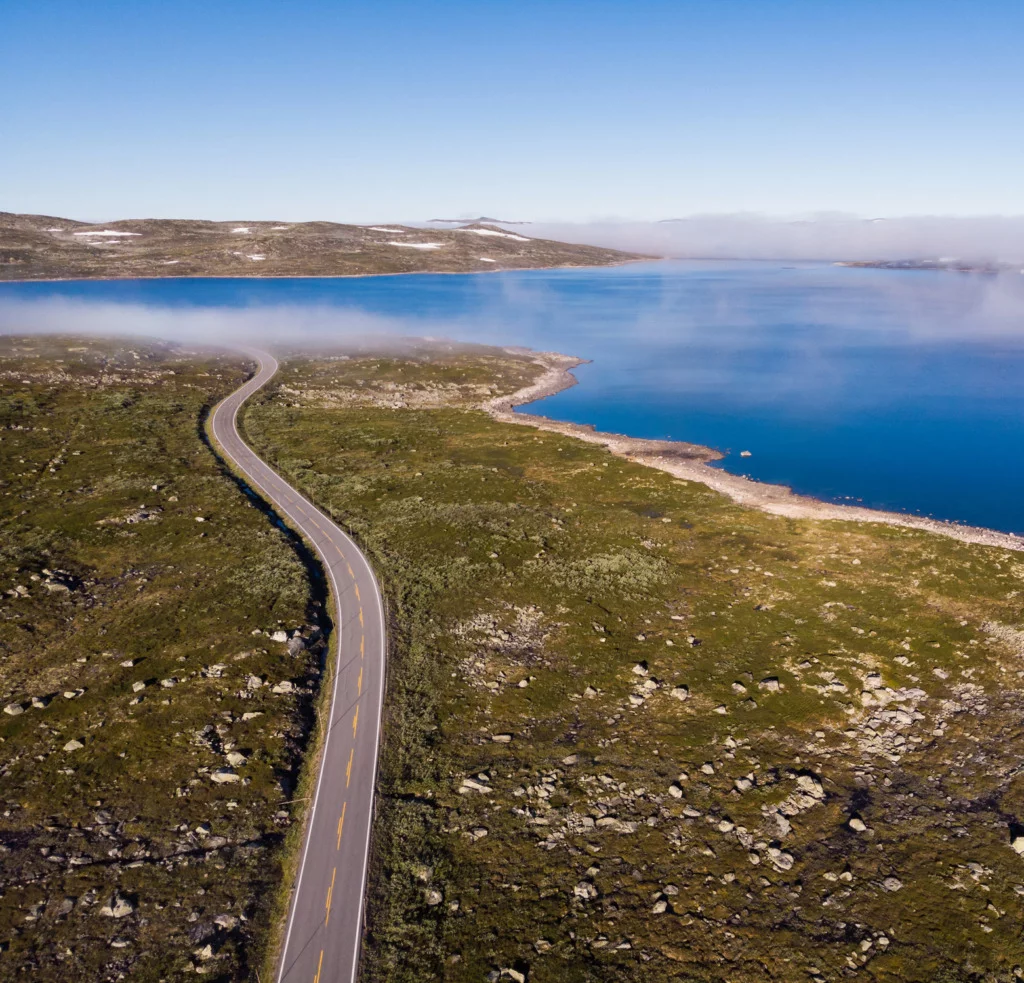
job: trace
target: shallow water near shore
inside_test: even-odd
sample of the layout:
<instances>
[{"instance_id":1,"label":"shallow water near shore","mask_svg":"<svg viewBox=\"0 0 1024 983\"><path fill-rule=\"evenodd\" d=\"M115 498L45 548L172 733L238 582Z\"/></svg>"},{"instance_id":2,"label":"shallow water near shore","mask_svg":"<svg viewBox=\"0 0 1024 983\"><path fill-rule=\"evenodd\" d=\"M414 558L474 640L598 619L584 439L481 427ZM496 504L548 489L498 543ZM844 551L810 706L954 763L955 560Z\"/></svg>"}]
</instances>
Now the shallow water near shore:
<instances>
[{"instance_id":1,"label":"shallow water near shore","mask_svg":"<svg viewBox=\"0 0 1024 983\"><path fill-rule=\"evenodd\" d=\"M306 341L379 331L558 350L592 360L575 371L581 384L531 406L529 411L632 436L682 439L716 448L726 455L719 467L831 501L861 504L1024 534L1024 277L843 268L825 265L724 262L660 262L601 269L529 271L492 274L273 280L214 279L0 284L0 330L17 331L32 327L126 331L209 341L220 332L235 338L266 336Z\"/></svg>"}]
</instances>

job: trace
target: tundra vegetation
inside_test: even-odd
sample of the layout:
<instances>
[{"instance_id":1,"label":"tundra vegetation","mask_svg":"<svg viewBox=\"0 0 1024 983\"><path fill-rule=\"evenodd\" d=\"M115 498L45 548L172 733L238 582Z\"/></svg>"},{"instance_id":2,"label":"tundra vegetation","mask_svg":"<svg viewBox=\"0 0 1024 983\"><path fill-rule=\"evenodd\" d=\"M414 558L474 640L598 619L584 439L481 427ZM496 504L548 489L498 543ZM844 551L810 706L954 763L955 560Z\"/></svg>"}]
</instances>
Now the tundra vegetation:
<instances>
[{"instance_id":1,"label":"tundra vegetation","mask_svg":"<svg viewBox=\"0 0 1024 983\"><path fill-rule=\"evenodd\" d=\"M52 337L0 338L0 709L0 978L45 981L168 980L196 972L220 979L248 979L264 954L278 911L297 771L311 723L311 698L320 670L320 597L295 544L251 503L201 440L204 410L246 378L242 361L162 346Z\"/></svg>"},{"instance_id":2,"label":"tundra vegetation","mask_svg":"<svg viewBox=\"0 0 1024 983\"><path fill-rule=\"evenodd\" d=\"M401 356L361 353L285 360L277 380L248 406L243 425L253 446L361 541L389 598L392 642L364 971L371 981L640 981L1011 980L1024 964L1024 790L1019 753L1024 705L1024 556L901 528L780 518L737 506L718 494L561 435L494 421L478 408L485 398L518 388L538 370L528 356L491 349L414 349Z\"/></svg>"}]
</instances>

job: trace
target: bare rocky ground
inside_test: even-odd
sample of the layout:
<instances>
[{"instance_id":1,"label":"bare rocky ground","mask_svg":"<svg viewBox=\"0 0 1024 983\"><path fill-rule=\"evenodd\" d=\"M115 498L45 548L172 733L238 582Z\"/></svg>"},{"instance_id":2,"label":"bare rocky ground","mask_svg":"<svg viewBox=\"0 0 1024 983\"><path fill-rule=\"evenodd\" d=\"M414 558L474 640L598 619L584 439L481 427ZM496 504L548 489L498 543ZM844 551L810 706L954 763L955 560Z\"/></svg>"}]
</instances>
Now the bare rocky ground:
<instances>
[{"instance_id":1,"label":"bare rocky ground","mask_svg":"<svg viewBox=\"0 0 1024 983\"><path fill-rule=\"evenodd\" d=\"M222 222L140 219L91 224L66 219L0 212L0 280L29 280L154 277L275 277L332 276L418 272L483 272L504 269L611 265L641 258L615 250L536 239L480 223L456 229L421 229L398 226L365 227L325 222Z\"/></svg>"},{"instance_id":2,"label":"bare rocky ground","mask_svg":"<svg viewBox=\"0 0 1024 983\"><path fill-rule=\"evenodd\" d=\"M286 474L359 536L380 572L392 612L392 651L365 971L369 980L547 981L1009 981L1020 977L1024 956L1024 787L1019 754L1024 706L1024 566L1018 552L892 526L776 515L738 505L702 484L628 461L564 434L496 421L475 407L535 382L539 368L528 353L475 350L287 361L279 385L246 413L248 435Z\"/></svg>"}]
</instances>

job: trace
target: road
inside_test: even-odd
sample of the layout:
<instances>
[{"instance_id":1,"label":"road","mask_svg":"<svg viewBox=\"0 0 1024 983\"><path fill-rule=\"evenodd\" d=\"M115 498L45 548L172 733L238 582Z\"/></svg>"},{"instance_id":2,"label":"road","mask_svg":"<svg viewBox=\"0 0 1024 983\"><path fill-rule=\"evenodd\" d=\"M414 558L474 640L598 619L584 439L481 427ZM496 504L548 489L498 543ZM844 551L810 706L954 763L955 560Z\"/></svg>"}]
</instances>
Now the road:
<instances>
[{"instance_id":1,"label":"road","mask_svg":"<svg viewBox=\"0 0 1024 983\"><path fill-rule=\"evenodd\" d=\"M211 432L223 453L289 525L315 547L329 578L336 607L334 614L336 649L328 727L291 905L278 975L278 982L351 983L357 978L362 931L384 684L386 641L383 602L371 567L353 541L320 510L286 482L247 446L237 430L237 414L246 399L271 379L279 367L275 358L266 352L245 349L260 364L256 375L214 408L210 421Z\"/></svg>"}]
</instances>

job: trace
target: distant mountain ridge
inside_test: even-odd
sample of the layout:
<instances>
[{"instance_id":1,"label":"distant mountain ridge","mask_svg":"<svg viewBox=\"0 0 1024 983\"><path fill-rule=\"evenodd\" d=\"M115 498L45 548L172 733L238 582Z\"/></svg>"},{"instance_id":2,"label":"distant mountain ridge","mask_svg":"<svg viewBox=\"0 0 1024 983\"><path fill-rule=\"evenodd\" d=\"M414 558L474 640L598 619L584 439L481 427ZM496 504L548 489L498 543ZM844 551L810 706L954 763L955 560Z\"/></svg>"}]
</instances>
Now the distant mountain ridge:
<instances>
[{"instance_id":1,"label":"distant mountain ridge","mask_svg":"<svg viewBox=\"0 0 1024 983\"><path fill-rule=\"evenodd\" d=\"M612 265L644 257L619 250L524 236L504 229L492 222L470 222L453 229L422 228L400 225L357 226L323 221L304 222L242 221L229 222L171 219L129 219L103 223L88 223L59 217L0 212L0 280L25 280L158 277L284 277L392 274L411 272L478 272L506 269Z\"/></svg>"}]
</instances>

